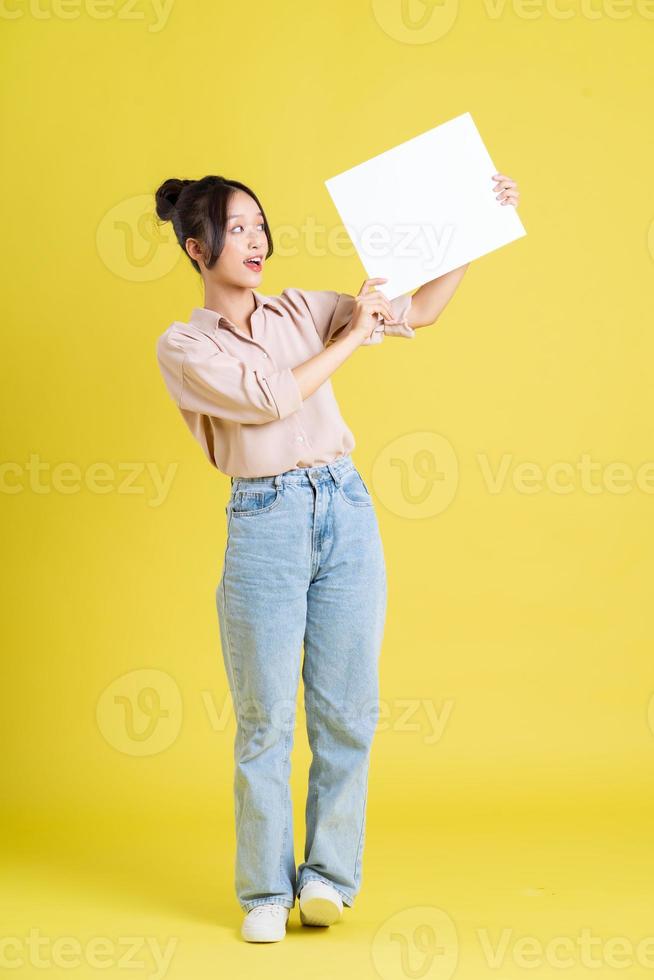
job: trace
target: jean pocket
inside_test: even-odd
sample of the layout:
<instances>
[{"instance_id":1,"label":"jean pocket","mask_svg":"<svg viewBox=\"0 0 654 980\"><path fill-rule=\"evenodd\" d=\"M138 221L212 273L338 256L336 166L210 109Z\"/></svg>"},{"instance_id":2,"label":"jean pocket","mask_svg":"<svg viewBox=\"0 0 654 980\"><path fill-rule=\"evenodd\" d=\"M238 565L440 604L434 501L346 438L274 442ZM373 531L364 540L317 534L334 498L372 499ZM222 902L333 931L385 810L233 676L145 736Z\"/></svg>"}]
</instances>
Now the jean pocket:
<instances>
[{"instance_id":1,"label":"jean pocket","mask_svg":"<svg viewBox=\"0 0 654 980\"><path fill-rule=\"evenodd\" d=\"M277 487L271 486L256 490L238 489L232 495L228 505L233 517L252 517L269 512L278 506L281 499L281 492Z\"/></svg>"},{"instance_id":2,"label":"jean pocket","mask_svg":"<svg viewBox=\"0 0 654 980\"><path fill-rule=\"evenodd\" d=\"M358 470L354 469L344 473L339 484L339 492L348 504L355 506L372 506L372 497Z\"/></svg>"}]
</instances>

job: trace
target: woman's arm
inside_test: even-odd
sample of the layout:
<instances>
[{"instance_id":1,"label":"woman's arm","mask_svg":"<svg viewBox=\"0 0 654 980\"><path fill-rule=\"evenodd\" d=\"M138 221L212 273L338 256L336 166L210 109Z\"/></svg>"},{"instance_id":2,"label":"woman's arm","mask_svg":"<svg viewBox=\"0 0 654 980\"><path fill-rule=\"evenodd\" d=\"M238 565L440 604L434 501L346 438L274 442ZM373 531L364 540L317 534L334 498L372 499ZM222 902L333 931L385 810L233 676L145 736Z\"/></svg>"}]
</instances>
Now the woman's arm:
<instances>
[{"instance_id":1,"label":"woman's arm","mask_svg":"<svg viewBox=\"0 0 654 980\"><path fill-rule=\"evenodd\" d=\"M358 295L354 299L354 309L350 327L316 355L291 370L297 383L303 399L307 398L331 376L338 367L360 346L370 337L377 325L376 314L393 319L393 311L388 299L377 290L367 291L371 287L384 281L381 277L365 280Z\"/></svg>"},{"instance_id":2,"label":"woman's arm","mask_svg":"<svg viewBox=\"0 0 654 980\"><path fill-rule=\"evenodd\" d=\"M298 386L303 400L307 398L331 376L351 355L362 343L365 338L361 331L352 330L345 336L335 340L327 347L306 361L291 369Z\"/></svg>"},{"instance_id":3,"label":"woman's arm","mask_svg":"<svg viewBox=\"0 0 654 980\"><path fill-rule=\"evenodd\" d=\"M451 299L470 264L469 262L423 285L413 295L410 309L408 315L408 323L411 328L417 328L429 325L434 322ZM501 205L511 204L517 207L520 194L515 181L503 174L494 174L493 178L496 182L493 192L500 191L495 194Z\"/></svg>"},{"instance_id":4,"label":"woman's arm","mask_svg":"<svg viewBox=\"0 0 654 980\"><path fill-rule=\"evenodd\" d=\"M412 328L418 328L432 324L438 317L453 296L470 263L466 264L422 285L413 295L411 304L408 314L408 325Z\"/></svg>"}]
</instances>

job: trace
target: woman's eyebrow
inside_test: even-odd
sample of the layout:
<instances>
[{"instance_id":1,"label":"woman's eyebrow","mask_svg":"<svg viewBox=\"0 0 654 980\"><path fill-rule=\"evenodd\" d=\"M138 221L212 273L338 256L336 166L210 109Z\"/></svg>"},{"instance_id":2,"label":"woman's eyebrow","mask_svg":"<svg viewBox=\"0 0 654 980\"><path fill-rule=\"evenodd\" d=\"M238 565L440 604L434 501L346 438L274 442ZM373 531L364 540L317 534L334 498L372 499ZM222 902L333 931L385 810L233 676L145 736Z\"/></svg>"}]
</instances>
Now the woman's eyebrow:
<instances>
[{"instance_id":1,"label":"woman's eyebrow","mask_svg":"<svg viewBox=\"0 0 654 980\"><path fill-rule=\"evenodd\" d=\"M228 216L229 221L230 220L237 217L242 217L245 215L241 214L233 214ZM260 217L263 217L263 213L259 211L255 214L262 216Z\"/></svg>"}]
</instances>

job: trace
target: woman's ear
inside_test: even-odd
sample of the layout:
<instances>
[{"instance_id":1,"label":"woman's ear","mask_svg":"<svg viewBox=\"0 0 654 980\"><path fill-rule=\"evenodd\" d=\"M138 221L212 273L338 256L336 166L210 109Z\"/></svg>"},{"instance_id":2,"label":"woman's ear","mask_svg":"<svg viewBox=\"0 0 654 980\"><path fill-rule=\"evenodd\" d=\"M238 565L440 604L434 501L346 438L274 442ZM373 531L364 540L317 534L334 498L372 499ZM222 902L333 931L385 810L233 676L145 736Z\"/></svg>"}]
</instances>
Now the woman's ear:
<instances>
[{"instance_id":1,"label":"woman's ear","mask_svg":"<svg viewBox=\"0 0 654 980\"><path fill-rule=\"evenodd\" d=\"M187 238L185 244L185 248L188 254L200 264L204 266L204 255L201 244L195 238Z\"/></svg>"}]
</instances>

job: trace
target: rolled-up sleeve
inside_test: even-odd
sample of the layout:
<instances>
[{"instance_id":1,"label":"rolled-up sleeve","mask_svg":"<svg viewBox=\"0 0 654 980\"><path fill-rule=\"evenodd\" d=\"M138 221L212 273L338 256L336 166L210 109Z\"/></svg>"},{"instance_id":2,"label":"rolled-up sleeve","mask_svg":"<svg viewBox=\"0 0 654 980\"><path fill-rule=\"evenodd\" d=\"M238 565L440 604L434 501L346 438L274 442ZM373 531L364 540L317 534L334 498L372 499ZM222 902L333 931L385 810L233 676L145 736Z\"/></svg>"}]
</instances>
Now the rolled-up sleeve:
<instances>
[{"instance_id":1,"label":"rolled-up sleeve","mask_svg":"<svg viewBox=\"0 0 654 980\"><path fill-rule=\"evenodd\" d=\"M246 424L260 424L285 418L302 406L302 396L297 382L290 368L265 372L252 368L219 348L211 341L202 341L172 332L166 332L157 340L157 359L167 388L180 409Z\"/></svg>"},{"instance_id":2,"label":"rolled-up sleeve","mask_svg":"<svg viewBox=\"0 0 654 980\"><path fill-rule=\"evenodd\" d=\"M293 289L294 298L304 303L310 315L316 330L325 347L335 339L346 336L351 328L354 311L355 299L353 295L330 290L313 290ZM392 321L384 321L375 327L370 337L363 341L364 345L381 343L384 335L399 336L410 338L414 337L416 331L408 325L408 313L411 306L412 293L405 293L389 301L394 317Z\"/></svg>"}]
</instances>

